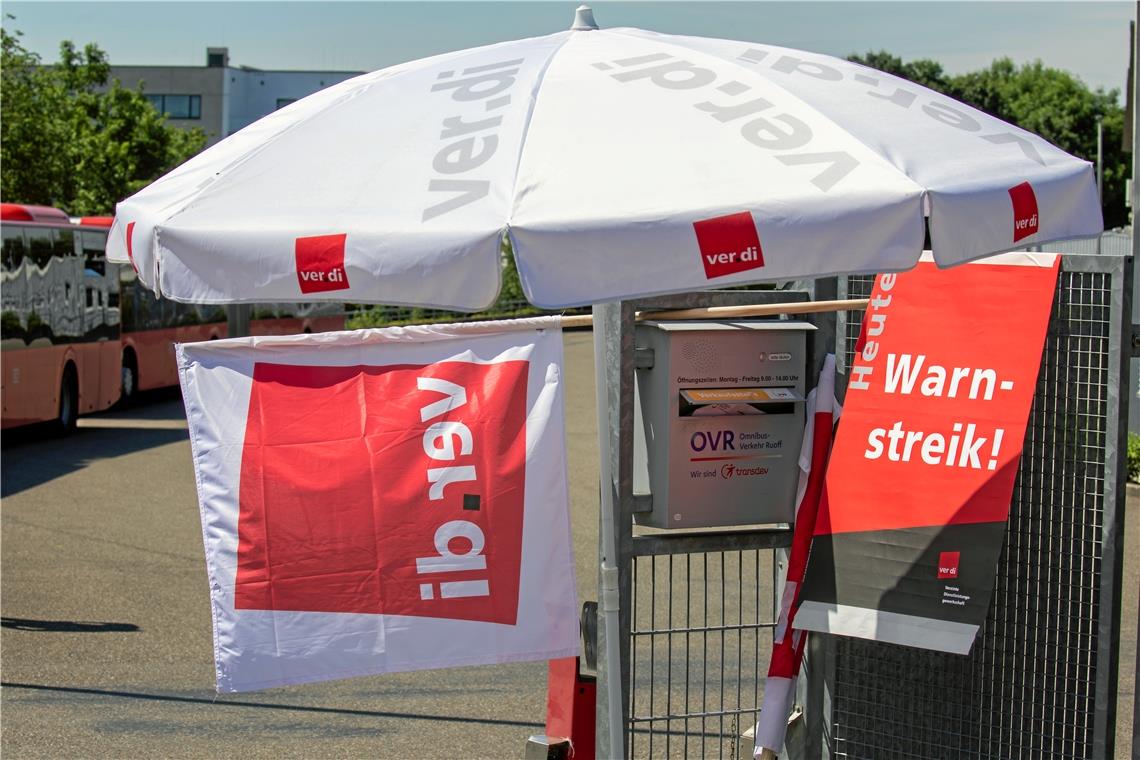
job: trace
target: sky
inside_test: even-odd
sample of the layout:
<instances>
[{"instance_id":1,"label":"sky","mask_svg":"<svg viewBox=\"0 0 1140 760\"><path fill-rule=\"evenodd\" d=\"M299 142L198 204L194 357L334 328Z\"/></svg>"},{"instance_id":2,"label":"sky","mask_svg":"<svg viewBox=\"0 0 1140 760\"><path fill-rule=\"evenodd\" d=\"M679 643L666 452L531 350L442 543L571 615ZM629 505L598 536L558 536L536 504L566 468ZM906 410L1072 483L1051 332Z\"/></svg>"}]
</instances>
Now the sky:
<instances>
[{"instance_id":1,"label":"sky","mask_svg":"<svg viewBox=\"0 0 1140 760\"><path fill-rule=\"evenodd\" d=\"M276 0L237 2L52 2L44 0L13 0L3 3L4 27L24 32L23 44L49 61L56 60L60 40L96 43L108 53L112 64L204 65L207 46L228 46L231 64L267 69L366 71L450 50L569 29L577 2L283 2ZM1007 56L1022 64L1036 59L1073 73L1093 87L1124 89L1128 62L1129 26L1137 5L1130 2L797 2L597 2L591 3L600 27L632 26L659 31L762 42L840 56L883 49L908 60L931 57L952 74L982 68L998 57Z\"/></svg>"}]
</instances>

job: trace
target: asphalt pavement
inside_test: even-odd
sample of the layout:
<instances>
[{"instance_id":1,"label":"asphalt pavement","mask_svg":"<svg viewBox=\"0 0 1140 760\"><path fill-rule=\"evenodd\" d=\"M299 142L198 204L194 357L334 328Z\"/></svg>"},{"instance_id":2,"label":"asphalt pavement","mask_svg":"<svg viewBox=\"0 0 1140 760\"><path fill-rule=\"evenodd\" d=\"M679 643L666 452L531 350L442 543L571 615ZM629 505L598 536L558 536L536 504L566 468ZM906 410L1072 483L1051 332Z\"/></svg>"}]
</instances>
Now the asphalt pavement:
<instances>
[{"instance_id":1,"label":"asphalt pavement","mask_svg":"<svg viewBox=\"0 0 1140 760\"><path fill-rule=\"evenodd\" d=\"M2 671L0 751L5 758L62 757L263 757L520 758L528 735L542 732L545 712L545 662L395 674L221 696L215 694L208 590L189 445L180 397L171 392L151 396L133 409L85 417L71 438L6 433L1 453L0 664ZM573 530L580 598L596 600L597 474L592 351L589 332L566 334L567 431ZM1125 562L1117 756L1128 756L1133 709L1139 552L1128 550ZM1138 546L1138 490L1130 489L1126 542Z\"/></svg>"}]
</instances>

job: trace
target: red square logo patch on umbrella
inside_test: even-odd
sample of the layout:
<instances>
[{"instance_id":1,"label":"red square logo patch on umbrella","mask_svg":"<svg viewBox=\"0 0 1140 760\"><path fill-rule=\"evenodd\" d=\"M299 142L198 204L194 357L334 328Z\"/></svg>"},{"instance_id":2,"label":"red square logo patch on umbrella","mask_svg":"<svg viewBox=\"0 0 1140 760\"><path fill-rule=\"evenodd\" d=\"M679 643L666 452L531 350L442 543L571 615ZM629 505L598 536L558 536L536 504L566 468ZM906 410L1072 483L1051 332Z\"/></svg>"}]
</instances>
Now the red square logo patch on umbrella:
<instances>
[{"instance_id":1,"label":"red square logo patch on umbrella","mask_svg":"<svg viewBox=\"0 0 1140 760\"><path fill-rule=\"evenodd\" d=\"M295 244L296 271L301 292L306 294L347 289L350 285L344 267L346 234L329 235L297 238Z\"/></svg>"},{"instance_id":2,"label":"red square logo patch on umbrella","mask_svg":"<svg viewBox=\"0 0 1140 760\"><path fill-rule=\"evenodd\" d=\"M1039 224L1037 199L1029 182L1024 182L1009 189L1013 210L1013 241L1017 242L1038 232Z\"/></svg>"},{"instance_id":3,"label":"red square logo patch on umbrella","mask_svg":"<svg viewBox=\"0 0 1140 760\"><path fill-rule=\"evenodd\" d=\"M732 214L693 222L706 279L711 279L763 267L764 259L756 226L750 211Z\"/></svg>"}]
</instances>

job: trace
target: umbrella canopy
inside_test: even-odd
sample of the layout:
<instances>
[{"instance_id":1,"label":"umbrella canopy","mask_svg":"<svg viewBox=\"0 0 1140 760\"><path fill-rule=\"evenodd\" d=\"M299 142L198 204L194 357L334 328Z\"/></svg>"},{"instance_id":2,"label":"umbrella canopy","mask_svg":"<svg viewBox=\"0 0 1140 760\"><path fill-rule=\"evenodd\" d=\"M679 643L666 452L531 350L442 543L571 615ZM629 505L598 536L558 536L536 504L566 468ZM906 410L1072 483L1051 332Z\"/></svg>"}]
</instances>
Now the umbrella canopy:
<instances>
[{"instance_id":1,"label":"umbrella canopy","mask_svg":"<svg viewBox=\"0 0 1140 760\"><path fill-rule=\"evenodd\" d=\"M913 267L923 247L928 219L934 258L945 267L1011 248L1097 234L1103 229L1092 167L1036 136L912 83L838 58L754 43L661 34L630 28L597 30L582 13L571 31L439 55L363 75L305 98L241 130L119 204L108 252L112 260L133 262L143 282L170 299L205 303L330 300L480 309L492 304L499 290L502 238L508 235L526 296L537 306L562 307L623 298L848 272L893 272Z\"/></svg>"}]
</instances>

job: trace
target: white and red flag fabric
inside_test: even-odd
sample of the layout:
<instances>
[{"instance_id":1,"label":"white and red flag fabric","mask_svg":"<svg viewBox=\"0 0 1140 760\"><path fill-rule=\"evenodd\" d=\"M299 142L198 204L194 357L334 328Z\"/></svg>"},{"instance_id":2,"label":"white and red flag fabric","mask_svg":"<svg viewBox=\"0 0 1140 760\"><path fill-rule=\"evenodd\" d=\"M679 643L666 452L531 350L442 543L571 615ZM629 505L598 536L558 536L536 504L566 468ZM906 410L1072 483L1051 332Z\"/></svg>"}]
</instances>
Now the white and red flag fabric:
<instances>
[{"instance_id":1,"label":"white and red flag fabric","mask_svg":"<svg viewBox=\"0 0 1140 760\"><path fill-rule=\"evenodd\" d=\"M564 440L561 332L556 317L506 322L396 328L282 337L248 338L179 345L178 360L192 443L210 585L218 691L230 692L377 673L573 656L578 653L577 599L571 550Z\"/></svg>"},{"instance_id":2,"label":"white and red flag fabric","mask_svg":"<svg viewBox=\"0 0 1140 760\"><path fill-rule=\"evenodd\" d=\"M841 410L834 396L835 356L827 355L816 387L809 395L807 401L807 424L799 459L800 475L793 538L786 577L760 716L756 727L754 757L759 758L766 747L777 754L783 746L806 640L806 632L793 629L795 613L800 601L800 591L809 553L824 482L833 435L834 423Z\"/></svg>"}]
</instances>

